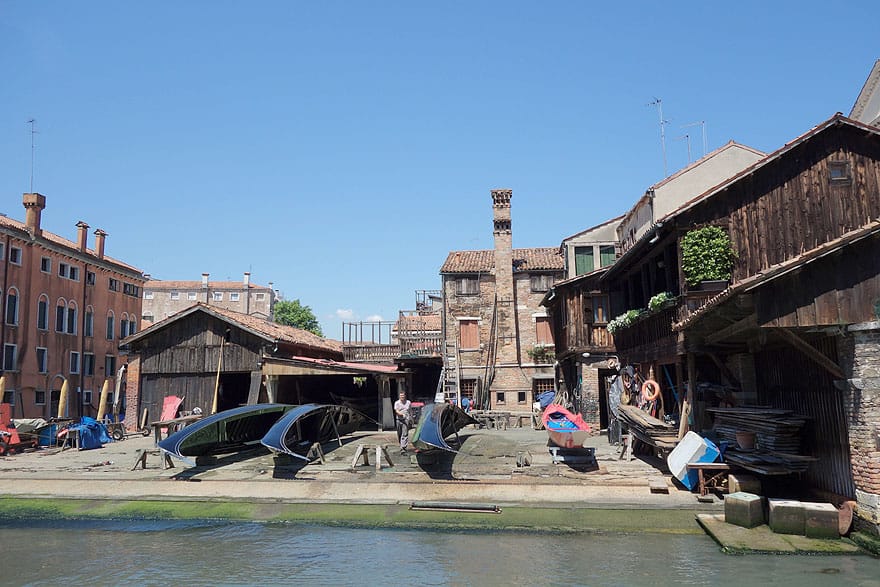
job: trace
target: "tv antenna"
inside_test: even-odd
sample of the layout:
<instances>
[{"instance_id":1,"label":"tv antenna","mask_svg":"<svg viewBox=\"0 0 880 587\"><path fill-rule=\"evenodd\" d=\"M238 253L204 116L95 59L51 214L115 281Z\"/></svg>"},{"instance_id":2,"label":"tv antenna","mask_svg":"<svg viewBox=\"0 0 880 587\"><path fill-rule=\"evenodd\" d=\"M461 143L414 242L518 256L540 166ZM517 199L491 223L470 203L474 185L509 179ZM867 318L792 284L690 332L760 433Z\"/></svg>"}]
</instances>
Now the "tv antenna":
<instances>
[{"instance_id":1,"label":"tv antenna","mask_svg":"<svg viewBox=\"0 0 880 587\"><path fill-rule=\"evenodd\" d=\"M665 140L665 126L669 122L663 118L662 105L662 101L660 98L654 97L653 101L648 104L648 106L656 106L658 110L659 118L661 145L663 157L663 163L664 177L668 176L667 167L667 160Z\"/></svg>"},{"instance_id":2,"label":"tv antenna","mask_svg":"<svg viewBox=\"0 0 880 587\"><path fill-rule=\"evenodd\" d=\"M697 126L701 126L701 131L703 152L703 156L707 155L708 150L708 146L706 128L706 121L698 121L681 126L682 129Z\"/></svg>"},{"instance_id":3,"label":"tv antenna","mask_svg":"<svg viewBox=\"0 0 880 587\"><path fill-rule=\"evenodd\" d=\"M690 164L692 159L691 154L691 150L690 135L686 134L676 139L677 140L685 140L687 144L687 155L688 155L687 159L688 165Z\"/></svg>"},{"instance_id":4,"label":"tv antenna","mask_svg":"<svg viewBox=\"0 0 880 587\"><path fill-rule=\"evenodd\" d=\"M31 155L30 178L30 188L29 193L33 193L34 188L35 146L35 136L39 132L35 130L35 125L36 121L35 118L30 118L25 122L30 125L31 143Z\"/></svg>"}]
</instances>

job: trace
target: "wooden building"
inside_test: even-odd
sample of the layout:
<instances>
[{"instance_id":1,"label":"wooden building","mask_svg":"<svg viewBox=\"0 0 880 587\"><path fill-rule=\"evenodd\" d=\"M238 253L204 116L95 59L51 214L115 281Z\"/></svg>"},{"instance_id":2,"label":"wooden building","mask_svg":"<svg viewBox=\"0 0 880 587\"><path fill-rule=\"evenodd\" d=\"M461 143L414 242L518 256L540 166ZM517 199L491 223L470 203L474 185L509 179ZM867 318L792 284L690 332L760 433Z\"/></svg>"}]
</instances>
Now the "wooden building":
<instances>
[{"instance_id":1,"label":"wooden building","mask_svg":"<svg viewBox=\"0 0 880 587\"><path fill-rule=\"evenodd\" d=\"M126 421L132 428L146 408L151 419L159 418L164 397L171 395L185 398L183 408L190 411L196 407L209 414L213 406L215 389L218 394L218 412L245 404L274 402L298 404L308 402L335 403L338 398L363 399L375 408L374 418L379 414L386 399L396 395L396 381L406 376L391 368L342 363L342 345L337 341L322 338L309 332L215 306L197 304L124 340L122 347L130 352L127 379Z\"/></svg>"},{"instance_id":2,"label":"wooden building","mask_svg":"<svg viewBox=\"0 0 880 587\"><path fill-rule=\"evenodd\" d=\"M662 383L667 406L675 406L675 397L693 407L693 427L700 431L712 426L711 408L722 399L706 391L705 384L732 391L733 402L789 409L809 419L802 435L802 450L817 459L803 475L804 486L820 497L834 501L857 498L859 523L877 533L880 495L880 231L880 130L837 115L658 220L591 287L609 295L613 315L647 308L652 297L670 291L673 299L623 324L614 334L614 347L622 363L633 365ZM690 230L707 226L720 227L729 237L735 258L731 279L715 292L687 285L682 268L681 240ZM557 329L562 328L564 310L555 305L553 313Z\"/></svg>"}]
</instances>

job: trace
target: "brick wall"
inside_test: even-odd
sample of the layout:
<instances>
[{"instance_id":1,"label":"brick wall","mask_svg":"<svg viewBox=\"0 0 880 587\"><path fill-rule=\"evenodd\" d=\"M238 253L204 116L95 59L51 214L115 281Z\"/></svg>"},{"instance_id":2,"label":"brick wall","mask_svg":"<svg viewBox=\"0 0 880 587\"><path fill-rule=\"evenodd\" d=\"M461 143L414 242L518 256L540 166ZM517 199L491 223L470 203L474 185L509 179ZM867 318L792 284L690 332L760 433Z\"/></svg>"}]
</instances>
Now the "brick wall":
<instances>
[{"instance_id":1,"label":"brick wall","mask_svg":"<svg viewBox=\"0 0 880 587\"><path fill-rule=\"evenodd\" d=\"M847 412L852 469L858 503L856 527L880 535L880 322L873 322L849 327L850 336L844 337L839 346L845 369L851 374L844 391L844 399Z\"/></svg>"},{"instance_id":2,"label":"brick wall","mask_svg":"<svg viewBox=\"0 0 880 587\"><path fill-rule=\"evenodd\" d=\"M599 382L599 370L589 365L580 364L580 373L582 390L581 395L581 412L583 419L591 426L593 434L598 434L601 427L600 420L600 410L599 395L600 391Z\"/></svg>"},{"instance_id":3,"label":"brick wall","mask_svg":"<svg viewBox=\"0 0 880 587\"><path fill-rule=\"evenodd\" d=\"M140 415L138 414L139 400L140 362L139 358L131 357L126 370L126 403L125 420L126 428L130 431L137 430L140 424Z\"/></svg>"}]
</instances>

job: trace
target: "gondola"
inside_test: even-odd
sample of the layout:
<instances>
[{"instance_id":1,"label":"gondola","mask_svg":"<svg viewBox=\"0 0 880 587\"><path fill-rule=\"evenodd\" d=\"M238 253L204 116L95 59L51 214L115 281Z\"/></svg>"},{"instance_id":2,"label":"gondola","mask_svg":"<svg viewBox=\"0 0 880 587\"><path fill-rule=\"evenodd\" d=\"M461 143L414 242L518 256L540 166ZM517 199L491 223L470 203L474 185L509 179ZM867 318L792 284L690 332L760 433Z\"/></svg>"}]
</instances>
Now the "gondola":
<instances>
[{"instance_id":1,"label":"gondola","mask_svg":"<svg viewBox=\"0 0 880 587\"><path fill-rule=\"evenodd\" d=\"M340 437L356 431L368 418L363 414L346 406L322 404L304 404L288 412L273 425L261 439L261 443L273 452L287 454L308 461L307 453L314 443L322 444L335 438L341 443Z\"/></svg>"},{"instance_id":2,"label":"gondola","mask_svg":"<svg viewBox=\"0 0 880 587\"><path fill-rule=\"evenodd\" d=\"M288 404L255 404L226 410L199 420L170 435L159 443L159 448L168 453L179 458L194 457L238 452L258 445L261 439L272 426L287 412L297 406Z\"/></svg>"},{"instance_id":3,"label":"gondola","mask_svg":"<svg viewBox=\"0 0 880 587\"><path fill-rule=\"evenodd\" d=\"M412 444L419 451L442 450L452 452L457 452L446 442L446 438L455 434L464 427L477 422L461 408L453 404L447 403L434 403L425 405L422 411L420 419L412 438Z\"/></svg>"}]
</instances>

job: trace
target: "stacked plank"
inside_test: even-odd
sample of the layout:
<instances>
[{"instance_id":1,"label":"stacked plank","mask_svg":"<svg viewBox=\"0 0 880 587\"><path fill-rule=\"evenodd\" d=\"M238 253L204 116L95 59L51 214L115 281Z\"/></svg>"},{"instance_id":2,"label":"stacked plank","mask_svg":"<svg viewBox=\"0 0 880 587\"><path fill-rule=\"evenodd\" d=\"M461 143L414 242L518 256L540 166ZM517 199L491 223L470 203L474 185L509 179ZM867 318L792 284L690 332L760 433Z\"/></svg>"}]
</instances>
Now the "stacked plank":
<instances>
[{"instance_id":1,"label":"stacked plank","mask_svg":"<svg viewBox=\"0 0 880 587\"><path fill-rule=\"evenodd\" d=\"M801 431L806 421L804 417L795 414L790 410L778 409L756 406L758 407L724 408L708 408L709 412L715 414L715 430L719 439L736 443L736 432L754 432L756 436L756 445L759 450L798 454L801 447Z\"/></svg>"},{"instance_id":2,"label":"stacked plank","mask_svg":"<svg viewBox=\"0 0 880 587\"><path fill-rule=\"evenodd\" d=\"M654 417L635 406L621 404L618 408L618 414L623 423L627 425L631 434L636 438L650 445L663 449L672 449L678 444L678 431L676 427Z\"/></svg>"},{"instance_id":3,"label":"stacked plank","mask_svg":"<svg viewBox=\"0 0 880 587\"><path fill-rule=\"evenodd\" d=\"M789 410L756 406L736 408L708 408L715 416L715 431L719 439L730 441L731 446L724 454L725 461L760 474L769 475L784 475L803 472L817 459L799 454L801 446L801 431L806 421L806 417L800 416ZM757 451L747 451L737 448L736 432L755 432Z\"/></svg>"}]
</instances>

